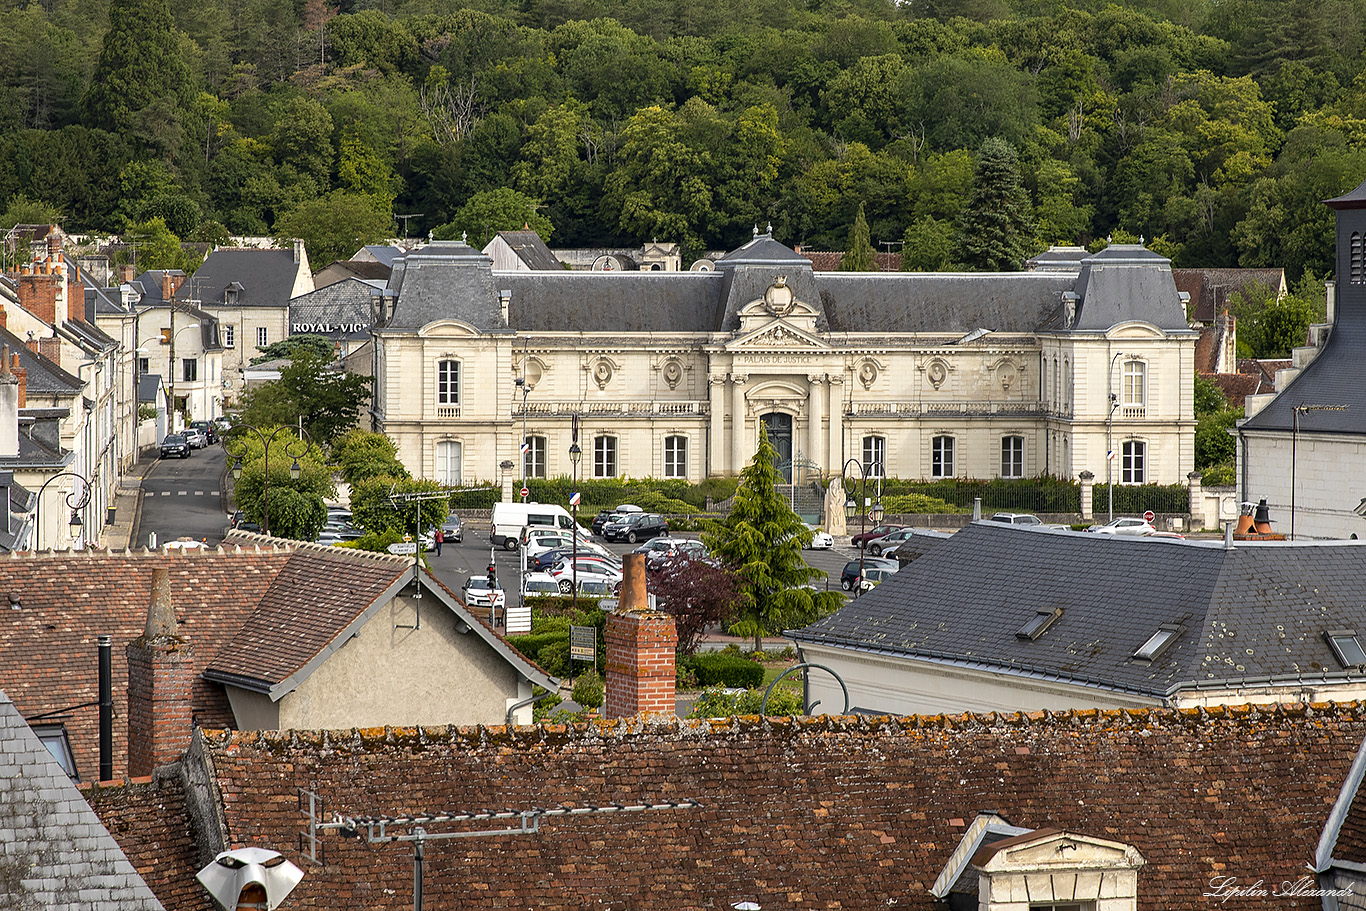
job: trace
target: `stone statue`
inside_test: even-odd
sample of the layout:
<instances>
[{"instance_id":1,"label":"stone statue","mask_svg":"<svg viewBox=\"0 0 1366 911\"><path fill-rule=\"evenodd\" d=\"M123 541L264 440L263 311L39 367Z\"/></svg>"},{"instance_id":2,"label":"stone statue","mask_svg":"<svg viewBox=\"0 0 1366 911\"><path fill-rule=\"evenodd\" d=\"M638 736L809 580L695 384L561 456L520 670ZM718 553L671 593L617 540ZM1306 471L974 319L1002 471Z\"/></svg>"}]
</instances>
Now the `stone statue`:
<instances>
[{"instance_id":1,"label":"stone statue","mask_svg":"<svg viewBox=\"0 0 1366 911\"><path fill-rule=\"evenodd\" d=\"M845 509L845 493L842 483L842 478L835 478L830 481L825 497L823 509L825 520L824 529L833 536L842 536L846 534Z\"/></svg>"}]
</instances>

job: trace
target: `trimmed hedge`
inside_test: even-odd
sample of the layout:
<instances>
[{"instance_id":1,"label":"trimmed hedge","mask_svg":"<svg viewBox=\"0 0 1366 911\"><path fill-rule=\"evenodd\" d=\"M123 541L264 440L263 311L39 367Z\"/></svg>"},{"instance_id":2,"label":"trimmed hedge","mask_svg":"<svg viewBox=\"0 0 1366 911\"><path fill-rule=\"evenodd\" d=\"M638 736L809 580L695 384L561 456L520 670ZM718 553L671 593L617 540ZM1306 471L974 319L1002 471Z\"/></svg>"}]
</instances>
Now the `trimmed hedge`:
<instances>
[{"instance_id":1,"label":"trimmed hedge","mask_svg":"<svg viewBox=\"0 0 1366 911\"><path fill-rule=\"evenodd\" d=\"M708 498L718 503L734 495L738 481L734 478L709 478L695 485L681 479L579 479L576 483L572 477L562 476L548 479L530 479L525 482L530 491L530 498L537 502L558 504L568 508L570 495L576 490L581 493L580 517L587 513L589 518L601 509L611 509L625 503L637 505L646 511L664 514L683 514L697 512L705 509Z\"/></svg>"},{"instance_id":2,"label":"trimmed hedge","mask_svg":"<svg viewBox=\"0 0 1366 911\"><path fill-rule=\"evenodd\" d=\"M689 667L694 671L699 685L703 687L716 686L751 689L761 685L764 677L764 669L762 665L743 657L713 652L708 653L695 653L689 661Z\"/></svg>"}]
</instances>

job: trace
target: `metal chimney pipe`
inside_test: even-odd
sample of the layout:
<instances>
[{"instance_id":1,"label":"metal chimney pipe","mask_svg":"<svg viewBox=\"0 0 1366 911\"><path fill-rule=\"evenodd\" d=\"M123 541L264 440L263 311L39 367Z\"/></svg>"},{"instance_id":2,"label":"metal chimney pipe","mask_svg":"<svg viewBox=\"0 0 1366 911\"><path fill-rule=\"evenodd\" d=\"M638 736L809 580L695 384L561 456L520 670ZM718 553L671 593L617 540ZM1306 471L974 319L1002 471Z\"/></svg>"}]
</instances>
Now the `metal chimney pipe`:
<instances>
[{"instance_id":1,"label":"metal chimney pipe","mask_svg":"<svg viewBox=\"0 0 1366 911\"><path fill-rule=\"evenodd\" d=\"M112 738L113 716L111 649L112 637L108 635L97 636L98 653L99 769L99 781L108 781L113 779L113 753Z\"/></svg>"}]
</instances>

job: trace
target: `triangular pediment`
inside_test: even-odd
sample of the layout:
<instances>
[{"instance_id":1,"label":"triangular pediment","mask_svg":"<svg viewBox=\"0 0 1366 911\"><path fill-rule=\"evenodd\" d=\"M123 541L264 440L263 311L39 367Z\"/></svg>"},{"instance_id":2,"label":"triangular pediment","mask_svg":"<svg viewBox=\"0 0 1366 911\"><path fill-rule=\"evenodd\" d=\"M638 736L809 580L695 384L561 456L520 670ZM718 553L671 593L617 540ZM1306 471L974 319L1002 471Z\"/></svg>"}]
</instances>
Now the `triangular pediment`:
<instances>
[{"instance_id":1,"label":"triangular pediment","mask_svg":"<svg viewBox=\"0 0 1366 911\"><path fill-rule=\"evenodd\" d=\"M781 318L774 318L768 322L736 338L726 345L726 350L735 351L770 350L774 349L789 350L830 350L830 345L814 334L804 329L800 328Z\"/></svg>"}]
</instances>

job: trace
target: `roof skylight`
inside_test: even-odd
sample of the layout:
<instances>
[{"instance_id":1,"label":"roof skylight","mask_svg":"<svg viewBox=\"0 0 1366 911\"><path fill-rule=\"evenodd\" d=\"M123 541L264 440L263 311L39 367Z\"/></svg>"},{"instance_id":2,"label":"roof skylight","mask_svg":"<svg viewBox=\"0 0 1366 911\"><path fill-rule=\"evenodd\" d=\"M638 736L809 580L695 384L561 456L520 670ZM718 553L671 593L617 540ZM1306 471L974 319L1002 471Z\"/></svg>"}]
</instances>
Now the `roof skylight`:
<instances>
[{"instance_id":1,"label":"roof skylight","mask_svg":"<svg viewBox=\"0 0 1366 911\"><path fill-rule=\"evenodd\" d=\"M1152 661L1168 648L1181 634L1183 628L1174 624L1164 624L1131 656L1137 660Z\"/></svg>"},{"instance_id":2,"label":"roof skylight","mask_svg":"<svg viewBox=\"0 0 1366 911\"><path fill-rule=\"evenodd\" d=\"M1017 638L1031 641L1035 640L1055 621L1062 615L1062 607L1057 607L1051 610L1039 610L1016 634Z\"/></svg>"},{"instance_id":3,"label":"roof skylight","mask_svg":"<svg viewBox=\"0 0 1366 911\"><path fill-rule=\"evenodd\" d=\"M1366 664L1366 651L1363 647L1355 631L1350 629L1325 631L1323 635L1333 652L1335 657L1343 668L1358 668Z\"/></svg>"}]
</instances>

